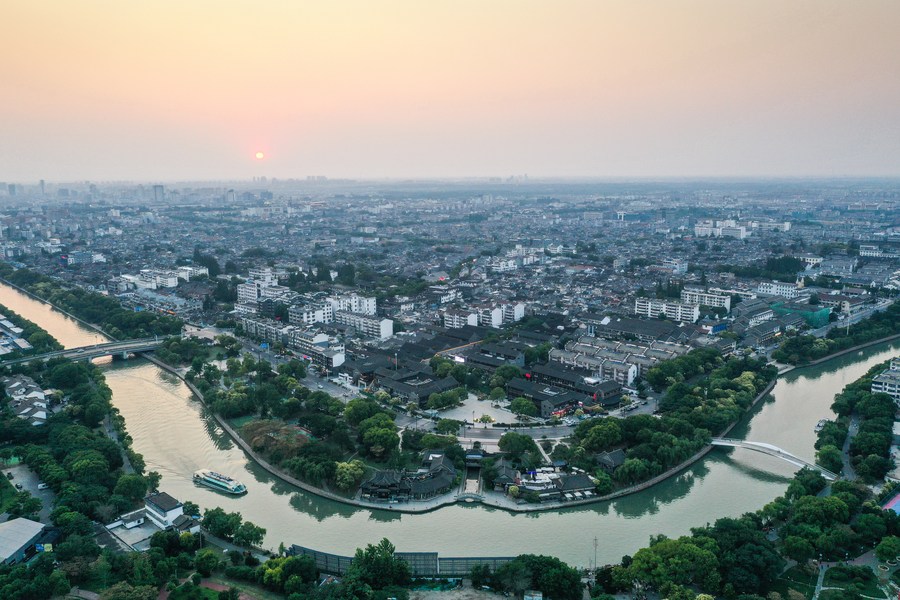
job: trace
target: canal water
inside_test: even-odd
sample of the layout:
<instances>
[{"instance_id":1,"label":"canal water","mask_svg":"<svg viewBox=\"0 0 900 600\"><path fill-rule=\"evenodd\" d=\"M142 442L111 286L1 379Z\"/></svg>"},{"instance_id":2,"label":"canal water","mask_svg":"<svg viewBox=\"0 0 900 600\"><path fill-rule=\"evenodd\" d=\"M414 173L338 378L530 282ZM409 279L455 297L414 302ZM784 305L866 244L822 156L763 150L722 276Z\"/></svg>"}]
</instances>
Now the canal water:
<instances>
[{"instance_id":1,"label":"canal water","mask_svg":"<svg viewBox=\"0 0 900 600\"><path fill-rule=\"evenodd\" d=\"M578 566L590 566L594 560L594 538L598 543L596 554L599 564L614 562L646 545L651 535L679 536L723 516L737 516L757 509L785 491L795 468L774 458L742 449L716 450L684 472L648 490L609 502L552 512L516 514L475 505L457 505L424 514L408 515L350 507L303 492L265 473L234 445L180 380L142 359L116 362L101 360L115 405L123 415L137 451L144 455L148 469L162 473L161 489L182 500L192 500L204 508L220 506L228 511L240 511L245 518L267 529L264 545L272 549L293 543L329 552L351 555L357 547L387 537L402 551L435 551L444 556L505 556L526 553L546 553ZM810 460L814 458L815 424L819 419L834 417L829 408L835 394L875 364L900 353L900 342L880 345L781 377L769 399L758 406L729 436L771 443ZM0 303L42 326L68 348L97 343L102 338L62 314L8 286L0 285ZM232 498L193 484L190 475L199 468L209 468L235 477L247 485L249 494Z\"/></svg>"}]
</instances>

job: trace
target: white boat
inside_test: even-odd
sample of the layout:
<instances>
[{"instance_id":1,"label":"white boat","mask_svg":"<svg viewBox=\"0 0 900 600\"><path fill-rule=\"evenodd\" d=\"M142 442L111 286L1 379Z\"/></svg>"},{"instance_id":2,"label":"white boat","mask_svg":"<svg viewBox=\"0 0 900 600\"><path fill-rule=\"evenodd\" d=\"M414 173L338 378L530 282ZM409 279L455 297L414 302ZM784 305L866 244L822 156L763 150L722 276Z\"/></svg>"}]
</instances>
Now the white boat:
<instances>
[{"instance_id":1,"label":"white boat","mask_svg":"<svg viewBox=\"0 0 900 600\"><path fill-rule=\"evenodd\" d=\"M238 481L227 476L207 469L202 469L197 471L193 475L193 479L195 483L201 484L223 492L235 495L243 494L247 492L246 486Z\"/></svg>"}]
</instances>

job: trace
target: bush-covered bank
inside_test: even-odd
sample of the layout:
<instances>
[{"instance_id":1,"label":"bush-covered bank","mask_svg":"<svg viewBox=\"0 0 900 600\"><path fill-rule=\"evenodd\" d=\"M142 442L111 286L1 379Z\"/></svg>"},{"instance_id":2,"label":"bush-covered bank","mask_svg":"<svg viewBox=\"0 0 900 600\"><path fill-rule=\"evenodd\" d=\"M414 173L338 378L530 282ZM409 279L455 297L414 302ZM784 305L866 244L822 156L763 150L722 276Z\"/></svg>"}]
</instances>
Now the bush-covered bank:
<instances>
[{"instance_id":1,"label":"bush-covered bank","mask_svg":"<svg viewBox=\"0 0 900 600\"><path fill-rule=\"evenodd\" d=\"M126 309L114 298L77 287L66 287L56 280L25 268L15 269L7 263L0 261L0 277L24 289L38 297L90 323L100 326L109 336L117 339L138 338L156 335L172 335L180 332L183 323L181 319L147 311L137 312Z\"/></svg>"},{"instance_id":2,"label":"bush-covered bank","mask_svg":"<svg viewBox=\"0 0 900 600\"><path fill-rule=\"evenodd\" d=\"M819 433L816 444L817 462L827 469L839 474L843 466L842 452L852 416L859 420L858 432L851 442L849 450L851 464L858 475L866 482L873 483L881 481L893 465L890 455L894 417L896 406L890 395L870 392L872 379L888 367L889 360L873 367L861 378L849 384L836 396L831 408L839 416L835 422L828 422Z\"/></svg>"},{"instance_id":3,"label":"bush-covered bank","mask_svg":"<svg viewBox=\"0 0 900 600\"><path fill-rule=\"evenodd\" d=\"M0 360L7 360L21 358L33 354L40 354L63 349L63 346L53 337L34 323L24 318L5 306L0 305L0 314L16 326L24 330L20 336L33 346L32 350L22 351L17 350L3 356Z\"/></svg>"},{"instance_id":4,"label":"bush-covered bank","mask_svg":"<svg viewBox=\"0 0 900 600\"><path fill-rule=\"evenodd\" d=\"M829 331L826 337L818 338L808 335L799 335L787 338L772 355L774 359L785 364L800 365L816 360L855 346L894 335L900 334L900 303L894 303L885 310L874 314L849 328L837 327Z\"/></svg>"}]
</instances>

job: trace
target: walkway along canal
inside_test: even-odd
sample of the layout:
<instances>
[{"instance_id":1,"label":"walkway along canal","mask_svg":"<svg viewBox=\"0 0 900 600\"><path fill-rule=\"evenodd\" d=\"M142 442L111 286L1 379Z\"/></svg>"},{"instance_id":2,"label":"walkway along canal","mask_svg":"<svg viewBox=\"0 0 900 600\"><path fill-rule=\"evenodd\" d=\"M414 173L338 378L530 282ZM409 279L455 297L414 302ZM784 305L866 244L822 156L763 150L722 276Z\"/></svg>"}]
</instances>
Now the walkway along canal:
<instances>
[{"instance_id":1,"label":"walkway along canal","mask_svg":"<svg viewBox=\"0 0 900 600\"><path fill-rule=\"evenodd\" d=\"M277 479L247 458L177 377L144 360L111 363L106 360L104 370L116 406L124 416L136 450L144 455L148 469L162 473L161 488L182 500L192 499L203 507L222 506L267 529L266 546L274 549L282 542L350 556L356 547L387 537L402 551L438 551L444 556L504 556L527 552L552 554L574 565L589 566L594 557L593 538L599 538L598 562L614 562L646 545L651 534L679 535L722 516L735 516L757 509L784 492L795 469L777 459L742 449L712 452L680 474L643 491L608 502L548 512L517 514L478 505L459 504L424 514L408 514L356 508L310 494ZM771 443L801 457L813 459L816 421L833 416L829 408L835 394L875 364L900 353L900 341L877 345L781 376L772 392L773 401L761 402L727 436ZM68 348L104 341L98 334L12 288L0 285L0 303L42 326ZM204 466L231 475L247 485L250 493L241 497L226 496L193 484L190 474Z\"/></svg>"}]
</instances>

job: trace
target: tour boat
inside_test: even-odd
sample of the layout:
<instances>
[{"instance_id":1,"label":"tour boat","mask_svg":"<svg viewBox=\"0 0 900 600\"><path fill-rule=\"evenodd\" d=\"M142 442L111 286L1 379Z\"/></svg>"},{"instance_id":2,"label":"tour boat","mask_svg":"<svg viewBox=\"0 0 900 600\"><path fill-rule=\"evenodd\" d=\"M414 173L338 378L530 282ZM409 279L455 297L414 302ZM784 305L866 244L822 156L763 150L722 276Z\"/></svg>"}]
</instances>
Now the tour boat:
<instances>
[{"instance_id":1,"label":"tour boat","mask_svg":"<svg viewBox=\"0 0 900 600\"><path fill-rule=\"evenodd\" d=\"M247 489L245 485L225 475L206 469L197 470L193 475L194 482L231 494L238 495L246 493Z\"/></svg>"}]
</instances>

